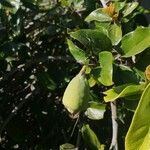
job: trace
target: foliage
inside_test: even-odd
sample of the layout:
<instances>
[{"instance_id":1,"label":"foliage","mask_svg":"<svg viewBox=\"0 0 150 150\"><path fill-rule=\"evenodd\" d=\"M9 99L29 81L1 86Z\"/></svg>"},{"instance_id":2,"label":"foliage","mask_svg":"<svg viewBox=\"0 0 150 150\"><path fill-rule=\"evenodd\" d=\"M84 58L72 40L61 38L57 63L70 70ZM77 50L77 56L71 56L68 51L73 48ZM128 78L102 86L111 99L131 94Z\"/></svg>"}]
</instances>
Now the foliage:
<instances>
[{"instance_id":1,"label":"foliage","mask_svg":"<svg viewBox=\"0 0 150 150\"><path fill-rule=\"evenodd\" d=\"M118 141L119 149L136 149L146 150L149 145L149 106L149 89L150 41L150 27L144 15L150 11L144 9L139 3L131 0L125 1L119 0L115 0L105 8L103 8L100 1L96 0L1 0L0 3L0 99L0 144L2 149L34 149L38 150L59 149L75 149L76 145L82 149L109 149L112 137L111 108L109 102L117 101ZM70 117L62 102L63 93L68 84L80 70L82 66L86 67L85 73L90 87L90 100L87 110L80 113L80 117L76 120ZM124 148L124 143L126 143L126 147Z\"/></svg>"}]
</instances>

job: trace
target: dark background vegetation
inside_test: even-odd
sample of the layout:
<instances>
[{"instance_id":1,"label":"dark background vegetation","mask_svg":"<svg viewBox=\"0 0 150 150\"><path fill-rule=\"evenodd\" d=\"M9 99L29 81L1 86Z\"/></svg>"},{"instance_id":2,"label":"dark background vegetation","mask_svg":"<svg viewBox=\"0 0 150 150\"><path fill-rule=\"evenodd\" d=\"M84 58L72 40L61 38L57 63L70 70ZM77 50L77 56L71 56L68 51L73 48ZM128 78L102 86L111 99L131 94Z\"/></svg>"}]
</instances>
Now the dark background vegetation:
<instances>
[{"instance_id":1,"label":"dark background vegetation","mask_svg":"<svg viewBox=\"0 0 150 150\"><path fill-rule=\"evenodd\" d=\"M74 135L71 139L70 136L75 120L70 118L61 101L62 99L63 93L68 83L77 73L81 67L73 58L70 54L66 43L67 33L79 28L88 28L88 24L83 20L86 16L100 5L100 1L96 0L85 0L84 4L81 6L77 0L71 7L63 6L60 2L49 0L44 2L31 0L21 0L21 4L13 4L17 7L12 6L9 1L1 0L0 3L0 136L0 149L19 149L26 150L33 149L38 150L59 149L59 145L68 142L76 145L77 132L78 132L76 128ZM94 121L85 119L90 125L104 145L109 145L111 141L111 126L110 109L108 104L104 119L99 121ZM120 107L118 110L119 117L118 121L119 125L119 145L121 150L124 149L124 138L128 129L133 113L125 108L121 102L119 102ZM98 97L102 98L100 90L104 89L97 86L92 89ZM140 23L146 26L148 25L145 21Z\"/></svg>"}]
</instances>

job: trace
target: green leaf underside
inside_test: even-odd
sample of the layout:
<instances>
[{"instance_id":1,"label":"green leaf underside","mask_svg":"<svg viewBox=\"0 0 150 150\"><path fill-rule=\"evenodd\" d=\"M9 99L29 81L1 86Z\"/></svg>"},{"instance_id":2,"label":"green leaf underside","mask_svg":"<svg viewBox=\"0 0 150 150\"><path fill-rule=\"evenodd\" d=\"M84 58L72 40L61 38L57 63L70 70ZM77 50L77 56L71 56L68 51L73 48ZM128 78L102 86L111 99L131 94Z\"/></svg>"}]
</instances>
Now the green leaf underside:
<instances>
[{"instance_id":1,"label":"green leaf underside","mask_svg":"<svg viewBox=\"0 0 150 150\"><path fill-rule=\"evenodd\" d=\"M98 8L100 9L95 10L88 15L85 20L85 21L89 22L93 21L104 22L111 22L112 20L112 18L102 11L102 8Z\"/></svg>"},{"instance_id":2,"label":"green leaf underside","mask_svg":"<svg viewBox=\"0 0 150 150\"><path fill-rule=\"evenodd\" d=\"M116 99L129 96L141 94L144 89L145 85L146 84L143 84L139 85L123 85L116 87L113 88L104 92L104 94L107 96L104 96L105 103L106 102L110 102L116 100Z\"/></svg>"},{"instance_id":3,"label":"green leaf underside","mask_svg":"<svg viewBox=\"0 0 150 150\"><path fill-rule=\"evenodd\" d=\"M89 108L88 106L86 113L85 111L85 115L90 119L95 120L99 120L103 118L104 116L104 114L106 110L105 107L107 106L105 104L101 104L97 102L90 102L89 104Z\"/></svg>"},{"instance_id":4,"label":"green leaf underside","mask_svg":"<svg viewBox=\"0 0 150 150\"><path fill-rule=\"evenodd\" d=\"M71 31L70 36L75 39L82 43L88 50L92 50L93 52L97 54L98 53L101 51L107 50L107 51L111 50L112 45L110 40L106 35L102 33L97 30L87 29L80 29L82 30L78 30L74 32L72 32Z\"/></svg>"},{"instance_id":5,"label":"green leaf underside","mask_svg":"<svg viewBox=\"0 0 150 150\"><path fill-rule=\"evenodd\" d=\"M83 64L87 64L89 60L88 61L88 57L87 57L85 52L74 44L71 40L68 39L67 41L69 48L70 52L76 60L78 62Z\"/></svg>"},{"instance_id":6,"label":"green leaf underside","mask_svg":"<svg viewBox=\"0 0 150 150\"><path fill-rule=\"evenodd\" d=\"M138 27L136 30L125 35L122 39L122 50L124 54L122 57L130 57L139 53L140 53L150 46L150 27Z\"/></svg>"},{"instance_id":7,"label":"green leaf underside","mask_svg":"<svg viewBox=\"0 0 150 150\"><path fill-rule=\"evenodd\" d=\"M107 51L102 51L104 52L99 53L99 61L101 69L100 76L99 80L98 78L99 82L101 82L103 85L108 86L109 86L113 84L112 78L113 68L112 64L113 62L113 58L112 53Z\"/></svg>"},{"instance_id":8,"label":"green leaf underside","mask_svg":"<svg viewBox=\"0 0 150 150\"><path fill-rule=\"evenodd\" d=\"M84 140L84 141L87 145L89 149L90 148L92 150L103 150L104 148L99 141L96 135L92 129L90 128L88 124L87 125L83 125L83 127L81 129L82 136Z\"/></svg>"},{"instance_id":9,"label":"green leaf underside","mask_svg":"<svg viewBox=\"0 0 150 150\"><path fill-rule=\"evenodd\" d=\"M148 85L144 91L141 97L140 101L133 117L132 122L129 129L125 140L125 144L126 150L149 150L150 148L150 84L148 84Z\"/></svg>"}]
</instances>

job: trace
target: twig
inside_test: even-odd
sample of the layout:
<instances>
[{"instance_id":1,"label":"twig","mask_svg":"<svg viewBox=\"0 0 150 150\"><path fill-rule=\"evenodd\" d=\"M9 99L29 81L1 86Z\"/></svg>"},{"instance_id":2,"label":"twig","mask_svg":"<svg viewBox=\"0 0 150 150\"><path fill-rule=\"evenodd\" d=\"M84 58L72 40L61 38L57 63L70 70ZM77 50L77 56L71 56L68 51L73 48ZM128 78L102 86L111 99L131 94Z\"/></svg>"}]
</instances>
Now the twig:
<instances>
[{"instance_id":1,"label":"twig","mask_svg":"<svg viewBox=\"0 0 150 150\"><path fill-rule=\"evenodd\" d=\"M80 114L79 116L78 114L78 116L72 130L70 137L72 137L75 129L77 125L77 124L79 121Z\"/></svg>"},{"instance_id":2,"label":"twig","mask_svg":"<svg viewBox=\"0 0 150 150\"><path fill-rule=\"evenodd\" d=\"M81 114L79 115L78 124L78 132L76 144L76 149L74 150L79 150L80 148L81 134L81 129L82 125L81 118Z\"/></svg>"},{"instance_id":3,"label":"twig","mask_svg":"<svg viewBox=\"0 0 150 150\"><path fill-rule=\"evenodd\" d=\"M110 103L111 107L112 121L112 139L111 144L109 150L113 150L111 149L115 150L118 150L118 143L117 139L118 135L118 130L117 115L117 110L116 101Z\"/></svg>"}]
</instances>

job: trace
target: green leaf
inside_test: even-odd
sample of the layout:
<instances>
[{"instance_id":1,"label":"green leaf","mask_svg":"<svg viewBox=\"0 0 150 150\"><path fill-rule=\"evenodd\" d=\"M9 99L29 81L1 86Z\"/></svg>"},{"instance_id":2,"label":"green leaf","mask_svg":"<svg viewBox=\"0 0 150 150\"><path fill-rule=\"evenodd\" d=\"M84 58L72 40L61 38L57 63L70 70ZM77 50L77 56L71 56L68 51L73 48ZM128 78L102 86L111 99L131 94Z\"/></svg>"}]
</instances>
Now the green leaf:
<instances>
[{"instance_id":1,"label":"green leaf","mask_svg":"<svg viewBox=\"0 0 150 150\"><path fill-rule=\"evenodd\" d=\"M85 21L89 22L93 21L104 22L111 22L112 20L112 18L102 11L102 8L98 8L100 9L95 10L88 15L85 20Z\"/></svg>"},{"instance_id":2,"label":"green leaf","mask_svg":"<svg viewBox=\"0 0 150 150\"><path fill-rule=\"evenodd\" d=\"M121 41L122 35L122 31L121 26L115 23L111 25L110 26L108 30L108 35L112 42L112 45L116 45Z\"/></svg>"},{"instance_id":3,"label":"green leaf","mask_svg":"<svg viewBox=\"0 0 150 150\"><path fill-rule=\"evenodd\" d=\"M110 23L103 23L95 22L95 27L99 32L103 33L109 37L108 34L108 30L110 26Z\"/></svg>"},{"instance_id":4,"label":"green leaf","mask_svg":"<svg viewBox=\"0 0 150 150\"><path fill-rule=\"evenodd\" d=\"M105 111L106 111L105 107L107 106L105 104L101 104L97 102L91 101L89 104L89 106L86 111L85 114L88 118L94 120L98 120L103 119Z\"/></svg>"},{"instance_id":5,"label":"green leaf","mask_svg":"<svg viewBox=\"0 0 150 150\"><path fill-rule=\"evenodd\" d=\"M123 17L125 17L132 13L137 7L139 4L138 2L133 2L131 3L127 3L125 8L122 13L123 13Z\"/></svg>"},{"instance_id":6,"label":"green leaf","mask_svg":"<svg viewBox=\"0 0 150 150\"><path fill-rule=\"evenodd\" d=\"M149 84L144 91L142 95L139 103L134 115L129 129L125 139L125 144L126 150L149 150L150 146L150 106L150 84Z\"/></svg>"},{"instance_id":7,"label":"green leaf","mask_svg":"<svg viewBox=\"0 0 150 150\"><path fill-rule=\"evenodd\" d=\"M113 80L116 85L129 84L139 84L140 80L139 79L140 77L136 74L134 70L128 66L122 64L118 65L119 64L114 64L113 67L114 71L113 76Z\"/></svg>"},{"instance_id":8,"label":"green leaf","mask_svg":"<svg viewBox=\"0 0 150 150\"><path fill-rule=\"evenodd\" d=\"M108 86L112 85L113 83L112 79L113 69L112 62L113 64L113 58L112 53L107 51L102 51L104 52L100 52L99 55L99 61L101 69L100 75L99 82L101 82L103 85Z\"/></svg>"},{"instance_id":9,"label":"green leaf","mask_svg":"<svg viewBox=\"0 0 150 150\"><path fill-rule=\"evenodd\" d=\"M138 76L142 79L140 80L146 80L145 73L142 71L134 67L133 69L137 75ZM146 68L145 66L144 70ZM144 59L145 61L145 56Z\"/></svg>"},{"instance_id":10,"label":"green leaf","mask_svg":"<svg viewBox=\"0 0 150 150\"><path fill-rule=\"evenodd\" d=\"M65 143L65 144L60 145L59 150L75 150L75 146L69 143Z\"/></svg>"},{"instance_id":11,"label":"green leaf","mask_svg":"<svg viewBox=\"0 0 150 150\"><path fill-rule=\"evenodd\" d=\"M136 30L125 35L122 39L122 47L121 45L124 54L123 57L130 57L139 53L140 53L150 46L150 27L138 27Z\"/></svg>"},{"instance_id":12,"label":"green leaf","mask_svg":"<svg viewBox=\"0 0 150 150\"><path fill-rule=\"evenodd\" d=\"M139 55L135 65L136 67L137 68L142 71L144 72L146 67L150 64L150 48L147 49L142 53Z\"/></svg>"},{"instance_id":13,"label":"green leaf","mask_svg":"<svg viewBox=\"0 0 150 150\"><path fill-rule=\"evenodd\" d=\"M104 96L105 103L106 102L108 102L116 100L116 99L129 96L141 94L143 91L145 87L145 84L140 84L142 85L124 85L118 86L104 92L104 94L107 96Z\"/></svg>"},{"instance_id":14,"label":"green leaf","mask_svg":"<svg viewBox=\"0 0 150 150\"><path fill-rule=\"evenodd\" d=\"M89 61L87 55L86 57L86 53L81 49L75 45L72 41L68 39L67 41L69 48L70 51L73 56L76 60L78 62L84 64L88 64Z\"/></svg>"},{"instance_id":15,"label":"green leaf","mask_svg":"<svg viewBox=\"0 0 150 150\"><path fill-rule=\"evenodd\" d=\"M95 86L96 82L97 81L93 78L92 74L88 80L89 86L91 87Z\"/></svg>"},{"instance_id":16,"label":"green leaf","mask_svg":"<svg viewBox=\"0 0 150 150\"><path fill-rule=\"evenodd\" d=\"M70 35L73 38L77 40L83 44L88 50L92 50L93 52L97 54L101 51L107 50L107 51L111 50L112 45L110 39L104 34L96 30L86 29L82 29L80 30L79 30L75 32L71 32Z\"/></svg>"},{"instance_id":17,"label":"green leaf","mask_svg":"<svg viewBox=\"0 0 150 150\"><path fill-rule=\"evenodd\" d=\"M90 128L88 124L85 125L83 125L82 129L81 127L82 136L87 147L92 150L104 150L103 144L102 146L98 139L96 135L92 129Z\"/></svg>"},{"instance_id":18,"label":"green leaf","mask_svg":"<svg viewBox=\"0 0 150 150\"><path fill-rule=\"evenodd\" d=\"M123 11L121 10L125 7L126 3L125 1L122 2L116 1L114 2L116 11L118 12Z\"/></svg>"}]
</instances>

